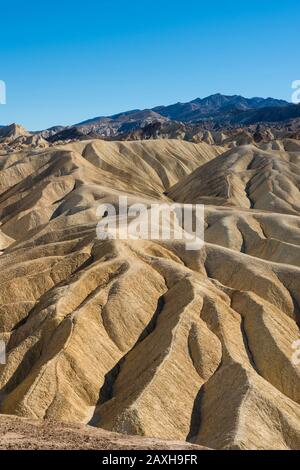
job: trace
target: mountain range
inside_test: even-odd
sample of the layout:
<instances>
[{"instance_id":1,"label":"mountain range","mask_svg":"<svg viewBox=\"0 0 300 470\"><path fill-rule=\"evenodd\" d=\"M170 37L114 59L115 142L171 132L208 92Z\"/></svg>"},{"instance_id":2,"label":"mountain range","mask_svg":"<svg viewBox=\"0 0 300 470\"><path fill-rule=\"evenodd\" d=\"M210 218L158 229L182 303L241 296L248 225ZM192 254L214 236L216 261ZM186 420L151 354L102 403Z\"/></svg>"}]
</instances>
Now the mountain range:
<instances>
[{"instance_id":1,"label":"mountain range","mask_svg":"<svg viewBox=\"0 0 300 470\"><path fill-rule=\"evenodd\" d=\"M166 106L157 106L151 109L135 109L108 116L99 116L68 126L57 125L47 129L29 133L52 143L61 141L93 139L120 140L140 140L156 138L179 138L187 140L198 140L198 133L204 130L212 131L244 128L261 124L275 125L293 131L299 131L300 111L300 105L296 105L280 99L255 97L250 99L239 95L228 96L218 93L202 99L198 98L186 103L177 103ZM2 135L6 130L0 126ZM255 132L255 127L251 132Z\"/></svg>"},{"instance_id":2,"label":"mountain range","mask_svg":"<svg viewBox=\"0 0 300 470\"><path fill-rule=\"evenodd\" d=\"M100 116L75 124L77 126L93 125L105 120L111 120L116 121L121 120L125 122L132 119L164 119L180 121L188 123L194 123L200 120L212 119L218 121L224 121L229 122L234 121L238 122L237 116L250 111L274 108L277 112L281 108L293 109L293 105L286 101L270 98L245 98L239 95L227 96L218 93L202 99L198 98L186 103L178 103L167 106L160 106L150 109L141 110L137 109L114 115L107 117Z\"/></svg>"},{"instance_id":3,"label":"mountain range","mask_svg":"<svg viewBox=\"0 0 300 470\"><path fill-rule=\"evenodd\" d=\"M268 98L247 98L237 95L230 96L219 94L215 94L202 99L198 98L186 103L178 103L167 106L158 106L151 109L136 109L109 116L100 116L77 123L69 127L59 128L58 132L53 132L53 128L42 132L42 136L51 141L86 138L86 134L91 138L101 137L109 139L122 139L127 137L131 138L130 133L142 129L147 129L147 126L159 123L160 127L167 127L168 131L173 130L180 122L185 126L213 128L246 126L261 123L283 122L300 117L300 106L289 103L283 100Z\"/></svg>"},{"instance_id":4,"label":"mountain range","mask_svg":"<svg viewBox=\"0 0 300 470\"><path fill-rule=\"evenodd\" d=\"M186 103L178 103L167 106L158 106L152 109L139 110L135 109L110 116L99 116L68 126L57 125L47 129L39 131L29 132L18 124L12 124L8 126L0 126L0 145L10 145L6 150L19 149L32 144L39 147L45 147L59 143L97 139L113 141L123 141L165 139L178 139L197 143L202 142L219 145L229 145L233 146L258 142L268 142L285 138L299 139L300 133L300 105L291 104L286 101L270 98L245 98L238 95L230 96L216 94L202 99L198 98Z\"/></svg>"}]
</instances>

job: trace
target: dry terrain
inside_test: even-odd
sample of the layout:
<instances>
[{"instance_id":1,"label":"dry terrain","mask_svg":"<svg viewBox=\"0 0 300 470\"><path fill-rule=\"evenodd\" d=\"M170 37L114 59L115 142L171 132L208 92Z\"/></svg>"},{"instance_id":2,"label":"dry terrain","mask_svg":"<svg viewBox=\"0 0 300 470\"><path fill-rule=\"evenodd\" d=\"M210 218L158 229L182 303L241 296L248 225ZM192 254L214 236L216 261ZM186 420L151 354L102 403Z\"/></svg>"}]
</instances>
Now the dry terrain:
<instances>
[{"instance_id":1,"label":"dry terrain","mask_svg":"<svg viewBox=\"0 0 300 470\"><path fill-rule=\"evenodd\" d=\"M50 146L43 141L35 142L21 131L20 147L3 141L0 148L0 337L7 344L7 364L0 366L1 415L18 415L30 421L4 416L0 418L1 446L13 448L28 447L83 447L85 437L94 448L173 446L135 437L122 437L102 431L192 443L214 449L300 449L300 366L293 361L293 345L300 337L300 141L285 138L260 143L251 142L195 143L169 139L127 142L79 141ZM127 195L130 203L172 202L205 204L205 245L198 251L187 251L182 241L100 240L96 238L97 206L104 203L117 204L119 195ZM69 431L75 436L71 443ZM62 433L58 444L57 433Z\"/></svg>"},{"instance_id":2,"label":"dry terrain","mask_svg":"<svg viewBox=\"0 0 300 470\"><path fill-rule=\"evenodd\" d=\"M57 422L52 420L44 420L44 421L21 418L13 416L1 416L0 439L0 450L102 450L106 451L117 450L157 450L161 449L199 451L209 449L196 445L181 441L171 441L135 436L127 436L80 424L73 424Z\"/></svg>"}]
</instances>

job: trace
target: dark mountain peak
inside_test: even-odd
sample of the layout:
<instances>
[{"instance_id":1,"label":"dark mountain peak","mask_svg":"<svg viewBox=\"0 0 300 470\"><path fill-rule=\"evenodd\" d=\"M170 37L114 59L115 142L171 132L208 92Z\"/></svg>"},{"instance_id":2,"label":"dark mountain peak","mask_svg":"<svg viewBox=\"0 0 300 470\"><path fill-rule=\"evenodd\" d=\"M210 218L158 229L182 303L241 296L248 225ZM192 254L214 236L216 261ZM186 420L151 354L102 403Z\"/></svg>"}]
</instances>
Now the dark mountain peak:
<instances>
[{"instance_id":1,"label":"dark mountain peak","mask_svg":"<svg viewBox=\"0 0 300 470\"><path fill-rule=\"evenodd\" d=\"M165 106L157 106L151 109L134 109L109 116L100 116L87 120L66 128L54 128L43 132L42 136L50 140L81 139L97 135L101 137L110 139L125 136L132 136L139 137L165 134L171 136L182 133L182 125L189 129L192 125L205 128L243 125L261 122L272 122L293 119L299 117L299 109L285 101L271 98L264 98L260 97L246 98L240 95L228 95L216 93L203 98L196 98L188 102L179 102Z\"/></svg>"},{"instance_id":2,"label":"dark mountain peak","mask_svg":"<svg viewBox=\"0 0 300 470\"><path fill-rule=\"evenodd\" d=\"M163 106L154 108L156 112L170 119L185 122L192 122L207 119L212 119L225 113L227 116L229 112L237 113L267 107L280 107L289 106L288 102L271 98L262 98L258 97L252 98L246 98L240 95L224 95L220 93L216 93L204 98L198 98L186 103L178 103L167 106Z\"/></svg>"}]
</instances>

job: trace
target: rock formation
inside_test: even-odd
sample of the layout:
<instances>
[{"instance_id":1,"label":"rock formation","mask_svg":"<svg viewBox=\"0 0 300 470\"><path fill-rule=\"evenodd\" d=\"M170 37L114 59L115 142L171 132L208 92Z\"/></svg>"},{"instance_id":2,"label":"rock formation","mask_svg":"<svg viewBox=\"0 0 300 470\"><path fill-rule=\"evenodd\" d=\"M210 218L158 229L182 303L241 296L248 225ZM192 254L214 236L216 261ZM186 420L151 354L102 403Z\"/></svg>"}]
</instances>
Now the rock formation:
<instances>
[{"instance_id":1,"label":"rock formation","mask_svg":"<svg viewBox=\"0 0 300 470\"><path fill-rule=\"evenodd\" d=\"M123 142L83 141L43 148L24 147L20 151L2 152L0 159L0 339L7 344L7 363L0 367L1 413L36 420L50 420L90 425L113 432L150 438L186 441L212 449L300 449L300 367L293 359L295 341L299 340L300 304L300 146L297 140L283 139L267 145L259 139L257 144L241 142L234 147L170 140ZM188 251L181 240L99 240L96 235L97 207L103 203L117 204L119 195L126 195L130 203L172 202L205 204L205 244L199 251Z\"/></svg>"}]
</instances>

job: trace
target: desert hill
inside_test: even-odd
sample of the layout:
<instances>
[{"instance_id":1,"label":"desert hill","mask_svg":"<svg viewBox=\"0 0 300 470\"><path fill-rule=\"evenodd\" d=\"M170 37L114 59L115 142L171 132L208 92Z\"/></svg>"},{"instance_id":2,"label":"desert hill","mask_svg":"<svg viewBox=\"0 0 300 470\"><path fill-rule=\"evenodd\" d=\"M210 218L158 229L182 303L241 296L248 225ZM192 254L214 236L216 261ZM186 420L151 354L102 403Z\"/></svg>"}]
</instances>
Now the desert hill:
<instances>
[{"instance_id":1,"label":"desert hill","mask_svg":"<svg viewBox=\"0 0 300 470\"><path fill-rule=\"evenodd\" d=\"M195 143L179 140L116 141L84 140L42 148L31 145L7 152L3 148L0 158L0 237L2 253L0 257L0 337L7 345L7 363L0 366L1 413L40 421L51 420L90 425L107 431L150 438L186 441L214 449L300 449L300 369L293 359L293 344L300 339L300 205L299 141L292 139L273 139L269 142L240 140L229 146L229 136L221 133L218 143ZM117 203L119 195L127 195L130 202L150 204L156 202L205 203L205 245L198 251L186 251L183 241L101 240L96 238L97 208L101 203Z\"/></svg>"},{"instance_id":2,"label":"desert hill","mask_svg":"<svg viewBox=\"0 0 300 470\"><path fill-rule=\"evenodd\" d=\"M230 206L234 205L240 207L258 209L280 213L286 213L299 216L300 206L300 201L298 197L300 184L300 143L284 140L276 151L272 150L263 150L253 145L244 145L230 150L219 157L197 169L172 188L168 194L173 199L179 202L200 203ZM290 152L285 149L294 150Z\"/></svg>"}]
</instances>

